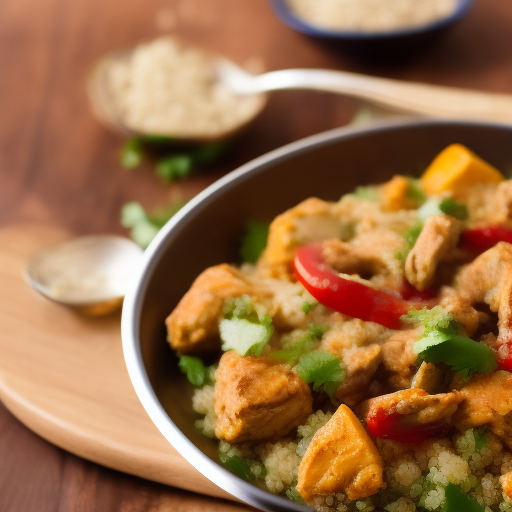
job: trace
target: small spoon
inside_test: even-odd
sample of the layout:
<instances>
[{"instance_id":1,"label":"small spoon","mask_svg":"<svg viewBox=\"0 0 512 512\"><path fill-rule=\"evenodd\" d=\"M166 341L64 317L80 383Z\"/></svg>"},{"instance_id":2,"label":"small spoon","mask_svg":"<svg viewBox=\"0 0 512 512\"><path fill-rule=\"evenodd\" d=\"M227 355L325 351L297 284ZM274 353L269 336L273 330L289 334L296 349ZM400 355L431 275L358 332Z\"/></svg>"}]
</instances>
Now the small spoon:
<instances>
[{"instance_id":1,"label":"small spoon","mask_svg":"<svg viewBox=\"0 0 512 512\"><path fill-rule=\"evenodd\" d=\"M53 247L39 251L30 258L24 272L25 279L32 288L51 300L74 308L85 314L100 315L110 313L121 306L129 278L138 267L143 251L139 246L129 239L119 236L101 235L80 237Z\"/></svg>"},{"instance_id":2,"label":"small spoon","mask_svg":"<svg viewBox=\"0 0 512 512\"><path fill-rule=\"evenodd\" d=\"M367 76L348 72L314 69L292 69L280 70L257 75L251 74L227 59L217 59L216 66L219 80L231 90L241 95L266 93L270 91L292 89L307 89L331 92L350 96L401 111L428 116L461 119L484 120L497 122L512 123L512 95L482 92L471 90L438 86Z\"/></svg>"},{"instance_id":3,"label":"small spoon","mask_svg":"<svg viewBox=\"0 0 512 512\"><path fill-rule=\"evenodd\" d=\"M259 93L254 95L254 107L251 115L238 125L217 133L213 136L209 135L191 136L173 133L148 133L135 130L127 125L123 120L123 116L116 108L116 102L109 87L108 72L113 63L122 61L130 58L136 48L132 48L108 53L96 61L87 79L86 87L92 109L97 118L107 126L123 135L136 138L153 137L168 137L173 143L198 144L220 141L234 136L255 119L267 104L267 96ZM215 80L217 60L226 60L210 52L205 52L211 57L214 67L213 76Z\"/></svg>"}]
</instances>

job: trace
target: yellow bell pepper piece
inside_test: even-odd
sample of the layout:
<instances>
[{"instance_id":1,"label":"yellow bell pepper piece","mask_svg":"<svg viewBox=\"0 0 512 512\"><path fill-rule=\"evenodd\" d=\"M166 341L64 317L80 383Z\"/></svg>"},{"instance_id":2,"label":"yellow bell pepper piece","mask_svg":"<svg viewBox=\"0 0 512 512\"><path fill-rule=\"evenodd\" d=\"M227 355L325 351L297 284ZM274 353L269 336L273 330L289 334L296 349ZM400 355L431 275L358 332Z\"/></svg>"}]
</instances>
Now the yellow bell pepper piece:
<instances>
[{"instance_id":1,"label":"yellow bell pepper piece","mask_svg":"<svg viewBox=\"0 0 512 512\"><path fill-rule=\"evenodd\" d=\"M498 183L504 180L504 176L495 168L480 158L466 147L460 144L453 144L444 149L433 161L424 173L421 179L421 183L424 190L429 194L438 194L446 191L457 192L471 185L479 183Z\"/></svg>"}]
</instances>

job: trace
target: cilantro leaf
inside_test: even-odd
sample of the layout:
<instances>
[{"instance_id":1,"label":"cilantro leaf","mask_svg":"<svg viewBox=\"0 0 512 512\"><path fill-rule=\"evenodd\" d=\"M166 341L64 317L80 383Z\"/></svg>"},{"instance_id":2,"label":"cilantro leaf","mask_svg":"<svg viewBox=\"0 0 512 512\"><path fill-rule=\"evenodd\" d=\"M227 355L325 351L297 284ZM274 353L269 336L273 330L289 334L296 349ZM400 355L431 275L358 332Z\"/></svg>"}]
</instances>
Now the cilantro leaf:
<instances>
[{"instance_id":1,"label":"cilantro leaf","mask_svg":"<svg viewBox=\"0 0 512 512\"><path fill-rule=\"evenodd\" d=\"M225 318L230 319L237 318L235 319L246 320L253 323L259 323L259 318L251 298L249 295L245 294L239 297L231 298L227 300L224 309L224 314Z\"/></svg>"},{"instance_id":2,"label":"cilantro leaf","mask_svg":"<svg viewBox=\"0 0 512 512\"><path fill-rule=\"evenodd\" d=\"M127 228L131 228L139 222L147 220L146 212L140 203L136 202L129 202L122 206L121 213L121 219L120 221L123 227Z\"/></svg>"},{"instance_id":3,"label":"cilantro leaf","mask_svg":"<svg viewBox=\"0 0 512 512\"><path fill-rule=\"evenodd\" d=\"M460 336L453 336L437 344L432 345L428 347L420 353L420 357L424 360L431 363L444 363L452 367L453 371L473 371L486 374L495 370L497 366L496 356L493 350L483 343L478 342L466 337ZM436 337L431 333L428 338ZM440 333L441 337L447 335Z\"/></svg>"},{"instance_id":4,"label":"cilantro leaf","mask_svg":"<svg viewBox=\"0 0 512 512\"><path fill-rule=\"evenodd\" d=\"M445 502L440 512L484 512L484 507L478 503L475 499L467 495L459 486L450 483L445 488Z\"/></svg>"},{"instance_id":5,"label":"cilantro leaf","mask_svg":"<svg viewBox=\"0 0 512 512\"><path fill-rule=\"evenodd\" d=\"M222 350L227 351L233 349L242 356L249 355L261 355L264 347L268 342L273 332L273 328L262 324L253 323L246 320L235 319L230 320L226 319L221 320L219 325L220 333L220 337L222 341Z\"/></svg>"},{"instance_id":6,"label":"cilantro leaf","mask_svg":"<svg viewBox=\"0 0 512 512\"><path fill-rule=\"evenodd\" d=\"M456 202L453 198L446 198L442 199L433 197L426 202L418 210L418 217L423 221L425 221L427 217L434 215L441 215L443 214L451 216L460 220L466 220L468 217L468 212L467 208L464 204Z\"/></svg>"},{"instance_id":7,"label":"cilantro leaf","mask_svg":"<svg viewBox=\"0 0 512 512\"><path fill-rule=\"evenodd\" d=\"M155 208L152 212L147 215L149 221L155 226L161 229L168 221L171 217L172 218L187 202L178 200L166 207L160 208Z\"/></svg>"},{"instance_id":8,"label":"cilantro leaf","mask_svg":"<svg viewBox=\"0 0 512 512\"><path fill-rule=\"evenodd\" d=\"M219 322L220 337L223 343L221 348L225 351L233 349L242 356L249 355L259 356L270 339L273 333L272 318L266 313L261 319L258 314L251 299L247 294L227 301L225 306L224 313L225 318Z\"/></svg>"},{"instance_id":9,"label":"cilantro leaf","mask_svg":"<svg viewBox=\"0 0 512 512\"><path fill-rule=\"evenodd\" d=\"M409 253L414 246L424 226L423 222L419 221L415 224L403 235L405 240L405 246L396 256L400 261L405 262Z\"/></svg>"},{"instance_id":10,"label":"cilantro leaf","mask_svg":"<svg viewBox=\"0 0 512 512\"><path fill-rule=\"evenodd\" d=\"M432 331L426 336L420 337L415 343L413 347L414 353L419 355L423 354L426 350L445 342L451 339L451 336L447 334L440 331Z\"/></svg>"},{"instance_id":11,"label":"cilantro leaf","mask_svg":"<svg viewBox=\"0 0 512 512\"><path fill-rule=\"evenodd\" d=\"M377 186L358 186L355 190L352 195L360 199L375 202L379 200L379 195Z\"/></svg>"},{"instance_id":12,"label":"cilantro leaf","mask_svg":"<svg viewBox=\"0 0 512 512\"><path fill-rule=\"evenodd\" d=\"M207 384L211 384L211 367L206 367L201 359L192 356L182 355L180 357L178 365L182 373L186 374L188 381L196 387L201 387Z\"/></svg>"},{"instance_id":13,"label":"cilantro leaf","mask_svg":"<svg viewBox=\"0 0 512 512\"><path fill-rule=\"evenodd\" d=\"M313 350L317 346L323 335L328 329L328 327L322 327L311 323L309 327L305 332L303 336L302 336L289 347L272 352L270 358L281 361L292 366L298 361L301 356Z\"/></svg>"},{"instance_id":14,"label":"cilantro leaf","mask_svg":"<svg viewBox=\"0 0 512 512\"><path fill-rule=\"evenodd\" d=\"M298 374L305 382L313 384L313 389L317 392L321 387L325 391L332 397L339 386L343 381L347 372L342 365L341 359L327 351L319 349L303 355L299 359L299 363L294 367Z\"/></svg>"},{"instance_id":15,"label":"cilantro leaf","mask_svg":"<svg viewBox=\"0 0 512 512\"><path fill-rule=\"evenodd\" d=\"M290 488L286 491L286 495L290 500L300 504L302 505L306 505L305 501L295 487L294 488Z\"/></svg>"},{"instance_id":16,"label":"cilantro leaf","mask_svg":"<svg viewBox=\"0 0 512 512\"><path fill-rule=\"evenodd\" d=\"M423 204L426 201L427 197L421 186L420 182L417 178L407 177L408 182L408 186L406 192L407 197L413 200L419 205Z\"/></svg>"},{"instance_id":17,"label":"cilantro leaf","mask_svg":"<svg viewBox=\"0 0 512 512\"><path fill-rule=\"evenodd\" d=\"M246 481L250 481L254 479L253 474L251 470L251 465L249 460L236 455L231 457L226 458L224 465L229 471L239 477Z\"/></svg>"},{"instance_id":18,"label":"cilantro leaf","mask_svg":"<svg viewBox=\"0 0 512 512\"><path fill-rule=\"evenodd\" d=\"M420 310L412 310L402 317L403 321L411 320L424 328L423 336L428 336L432 331L441 332L448 334L455 335L459 334L459 326L452 316L444 310L442 306L435 306L434 308L428 309L426 307Z\"/></svg>"},{"instance_id":19,"label":"cilantro leaf","mask_svg":"<svg viewBox=\"0 0 512 512\"><path fill-rule=\"evenodd\" d=\"M468 217L468 209L464 204L456 202L453 198L444 198L439 204L439 208L444 214L449 215L460 220L466 220Z\"/></svg>"},{"instance_id":20,"label":"cilantro leaf","mask_svg":"<svg viewBox=\"0 0 512 512\"><path fill-rule=\"evenodd\" d=\"M203 145L196 150L193 154L193 160L195 164L202 166L211 164L215 162L225 154L229 147L229 145L224 141L219 142L213 142Z\"/></svg>"},{"instance_id":21,"label":"cilantro leaf","mask_svg":"<svg viewBox=\"0 0 512 512\"><path fill-rule=\"evenodd\" d=\"M162 209L156 209L150 214L146 213L140 203L136 202L127 203L122 207L121 212L120 221L123 227L130 229L130 236L135 242L145 249L163 226L185 203L178 201L166 208Z\"/></svg>"},{"instance_id":22,"label":"cilantro leaf","mask_svg":"<svg viewBox=\"0 0 512 512\"><path fill-rule=\"evenodd\" d=\"M429 310L425 308L418 311L411 311L403 318L415 321L424 327L423 334L414 345L413 349L424 361L436 364L444 363L452 367L453 371L460 371L463 377L468 378L472 372L491 373L497 366L495 352L486 345L459 334L459 324L440 305Z\"/></svg>"},{"instance_id":23,"label":"cilantro leaf","mask_svg":"<svg viewBox=\"0 0 512 512\"><path fill-rule=\"evenodd\" d=\"M306 314L306 315L310 313L310 311L316 307L319 303L319 302L315 300L316 301L305 301L301 306L302 311Z\"/></svg>"},{"instance_id":24,"label":"cilantro leaf","mask_svg":"<svg viewBox=\"0 0 512 512\"><path fill-rule=\"evenodd\" d=\"M473 431L473 435L475 442L475 451L480 451L487 446L488 442L488 436L482 431L474 429Z\"/></svg>"},{"instance_id":25,"label":"cilantro leaf","mask_svg":"<svg viewBox=\"0 0 512 512\"><path fill-rule=\"evenodd\" d=\"M175 154L159 160L156 165L156 174L163 182L170 182L188 177L193 172L193 157L189 154Z\"/></svg>"},{"instance_id":26,"label":"cilantro leaf","mask_svg":"<svg viewBox=\"0 0 512 512\"><path fill-rule=\"evenodd\" d=\"M120 162L123 168L128 169L132 169L137 167L141 164L142 160L143 149L141 141L135 138L131 138L126 141L123 146L121 150Z\"/></svg>"},{"instance_id":27,"label":"cilantro leaf","mask_svg":"<svg viewBox=\"0 0 512 512\"><path fill-rule=\"evenodd\" d=\"M241 240L241 244L239 252L241 259L245 262L255 264L258 260L266 247L269 230L269 223L255 220L249 220L246 225L246 231Z\"/></svg>"}]
</instances>

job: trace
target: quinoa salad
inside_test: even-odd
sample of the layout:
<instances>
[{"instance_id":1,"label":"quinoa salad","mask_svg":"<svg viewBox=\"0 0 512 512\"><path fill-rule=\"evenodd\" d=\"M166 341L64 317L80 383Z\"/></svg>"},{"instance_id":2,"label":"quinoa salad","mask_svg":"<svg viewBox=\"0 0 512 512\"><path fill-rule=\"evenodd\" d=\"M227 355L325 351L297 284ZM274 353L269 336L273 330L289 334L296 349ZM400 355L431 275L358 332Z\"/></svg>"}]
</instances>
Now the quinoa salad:
<instances>
[{"instance_id":1,"label":"quinoa salad","mask_svg":"<svg viewBox=\"0 0 512 512\"><path fill-rule=\"evenodd\" d=\"M206 436L218 440L219 462L234 474L271 492L320 511L389 512L512 512L512 182L466 147L455 143L439 153L419 179L397 175L385 184L360 187L333 203L311 197L275 218L270 224L251 222L241 244L242 265L221 264L204 270L166 320L168 340L179 359L179 366L195 389L191 404L197 415L196 427Z\"/></svg>"}]
</instances>

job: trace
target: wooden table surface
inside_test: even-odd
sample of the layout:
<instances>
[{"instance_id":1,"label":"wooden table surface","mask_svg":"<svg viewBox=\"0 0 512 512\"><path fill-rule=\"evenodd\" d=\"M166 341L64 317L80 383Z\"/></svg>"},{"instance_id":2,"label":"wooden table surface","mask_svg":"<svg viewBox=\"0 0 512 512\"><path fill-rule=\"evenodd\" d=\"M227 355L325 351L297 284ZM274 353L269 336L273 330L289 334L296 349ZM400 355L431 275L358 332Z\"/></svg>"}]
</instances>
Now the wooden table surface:
<instances>
[{"instance_id":1,"label":"wooden table surface","mask_svg":"<svg viewBox=\"0 0 512 512\"><path fill-rule=\"evenodd\" d=\"M347 123L358 109L358 104L346 98L305 92L275 93L264 113L240 139L230 155L207 173L196 176L181 184L164 185L155 178L149 162L135 171L126 171L118 165L121 140L97 123L88 109L84 83L89 66L104 52L165 33L174 33L186 39L221 52L241 63L258 58L268 70L290 67L319 67L348 70L397 78L500 92L512 92L512 7L510 0L478 0L468 18L414 60L397 65L371 65L351 61L337 49L293 32L276 21L265 0L1 0L0 5L0 226L15 222L30 221L58 224L77 233L124 232L118 223L121 204L136 199L147 207L166 204L173 197L189 198L223 174L250 159L288 142ZM59 450L29 431L0 404L0 512L106 511L141 512L210 510L247 510L242 506L197 496L108 470Z\"/></svg>"}]
</instances>

